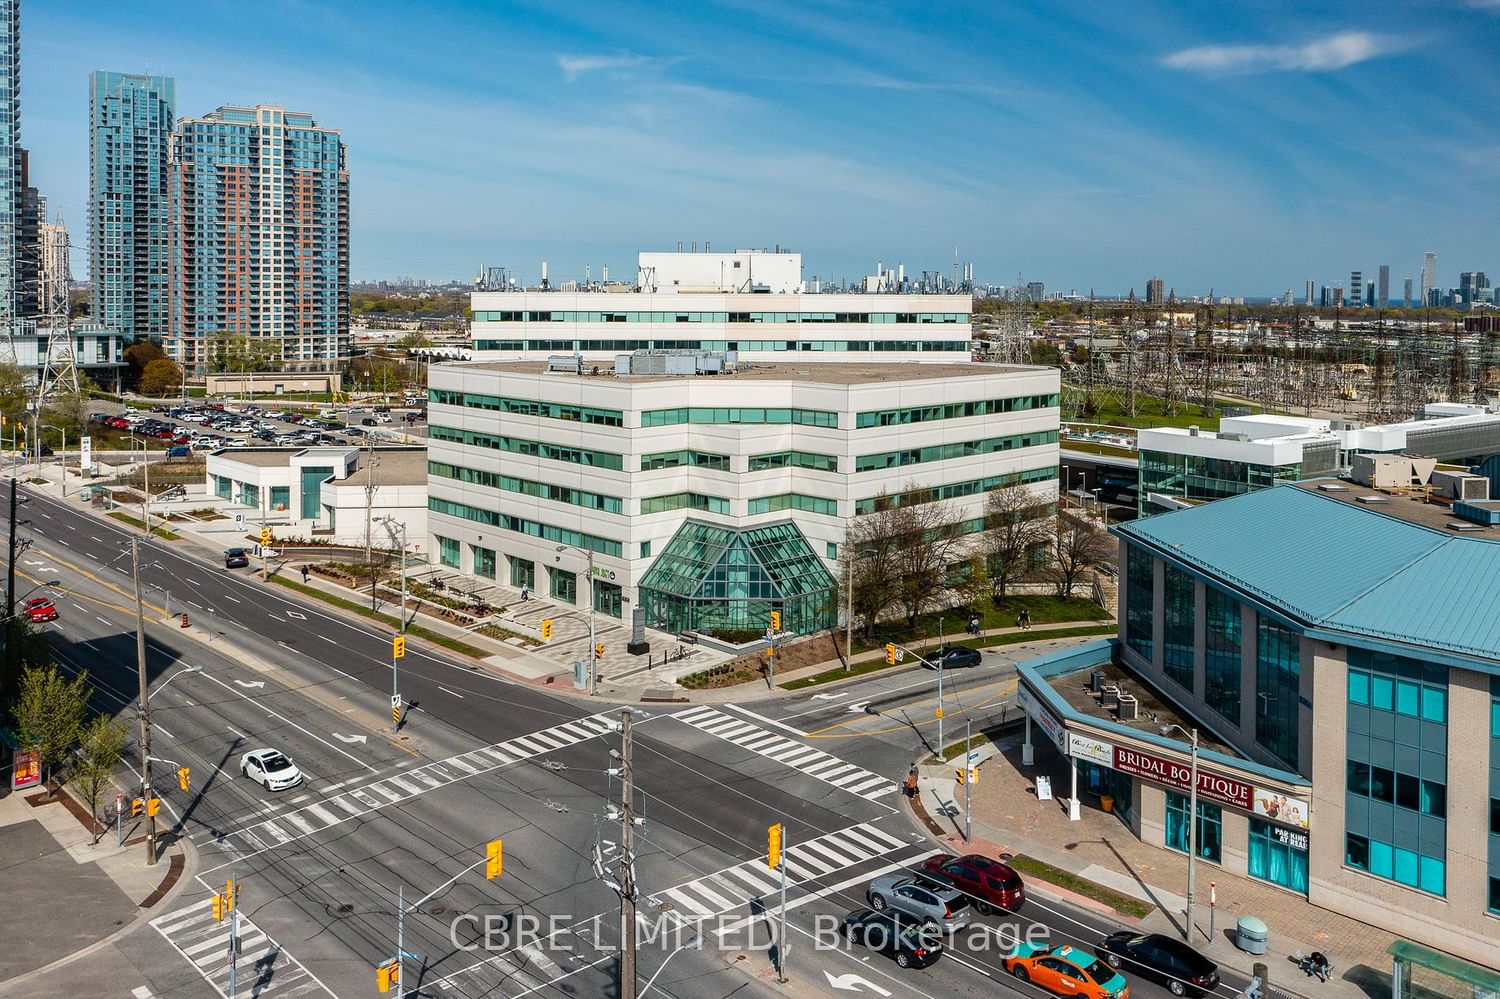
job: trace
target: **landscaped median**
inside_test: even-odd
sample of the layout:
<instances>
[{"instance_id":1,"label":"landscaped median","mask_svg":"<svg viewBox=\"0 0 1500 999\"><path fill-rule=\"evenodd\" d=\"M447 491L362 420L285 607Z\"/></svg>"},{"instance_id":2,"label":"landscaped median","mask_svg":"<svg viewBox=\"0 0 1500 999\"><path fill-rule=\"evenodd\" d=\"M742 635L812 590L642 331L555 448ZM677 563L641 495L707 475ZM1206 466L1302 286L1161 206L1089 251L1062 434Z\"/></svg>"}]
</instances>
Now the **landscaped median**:
<instances>
[{"instance_id":1,"label":"landscaped median","mask_svg":"<svg viewBox=\"0 0 1500 999\"><path fill-rule=\"evenodd\" d=\"M119 511L110 511L107 516L132 526L144 532L146 524L141 520ZM180 535L166 528L153 526L151 530L151 535L165 540L174 541L180 539Z\"/></svg>"},{"instance_id":2,"label":"landscaped median","mask_svg":"<svg viewBox=\"0 0 1500 999\"><path fill-rule=\"evenodd\" d=\"M278 584L333 606L355 613L364 618L384 623L396 631L400 631L400 621L393 617L373 611L364 605L329 594L313 587L304 585L279 575L272 575L272 580ZM476 659L484 659L493 653L432 631L419 625L408 624L404 634L425 640Z\"/></svg>"},{"instance_id":3,"label":"landscaped median","mask_svg":"<svg viewBox=\"0 0 1500 999\"><path fill-rule=\"evenodd\" d=\"M990 648L1053 639L1116 634L1116 625L1109 624L1054 628L1043 628L1024 631L1017 631L948 643L951 645L978 648ZM912 659L891 666L883 657L855 663L850 669L838 666L814 675L793 680L777 686L789 690L798 690L821 685L912 664ZM935 651L932 647L914 650L920 657Z\"/></svg>"}]
</instances>

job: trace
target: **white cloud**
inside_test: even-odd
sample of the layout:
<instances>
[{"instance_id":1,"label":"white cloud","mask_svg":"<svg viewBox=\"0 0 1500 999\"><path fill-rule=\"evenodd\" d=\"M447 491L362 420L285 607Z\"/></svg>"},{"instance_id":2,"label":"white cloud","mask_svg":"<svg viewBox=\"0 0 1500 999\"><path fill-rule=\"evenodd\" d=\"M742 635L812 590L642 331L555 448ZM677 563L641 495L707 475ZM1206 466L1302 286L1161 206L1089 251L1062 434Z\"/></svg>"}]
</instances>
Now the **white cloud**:
<instances>
[{"instance_id":1,"label":"white cloud","mask_svg":"<svg viewBox=\"0 0 1500 999\"><path fill-rule=\"evenodd\" d=\"M1405 46L1397 40L1365 32L1352 31L1337 33L1307 44L1288 46L1260 45L1211 45L1184 49L1166 56L1162 61L1168 68L1219 74L1283 71L1333 71L1399 51Z\"/></svg>"},{"instance_id":2,"label":"white cloud","mask_svg":"<svg viewBox=\"0 0 1500 999\"><path fill-rule=\"evenodd\" d=\"M593 72L618 72L645 69L659 61L651 57L627 52L612 55L559 55L556 59L568 82L576 80L582 74Z\"/></svg>"}]
</instances>

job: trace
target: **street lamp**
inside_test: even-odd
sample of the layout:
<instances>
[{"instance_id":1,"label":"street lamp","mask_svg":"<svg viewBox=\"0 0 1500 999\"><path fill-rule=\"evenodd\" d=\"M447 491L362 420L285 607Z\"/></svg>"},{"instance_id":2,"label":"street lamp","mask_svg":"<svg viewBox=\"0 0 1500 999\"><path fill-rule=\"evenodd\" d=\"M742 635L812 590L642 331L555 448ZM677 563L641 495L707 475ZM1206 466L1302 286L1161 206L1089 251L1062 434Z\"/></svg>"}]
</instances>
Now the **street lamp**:
<instances>
[{"instance_id":1,"label":"street lamp","mask_svg":"<svg viewBox=\"0 0 1500 999\"><path fill-rule=\"evenodd\" d=\"M136 443L141 446L142 454L143 487L142 514L145 532L149 535L150 531L149 512L149 464L146 441L137 439L133 436L128 436L127 440L131 446L131 452L133 456Z\"/></svg>"},{"instance_id":2,"label":"street lamp","mask_svg":"<svg viewBox=\"0 0 1500 999\"><path fill-rule=\"evenodd\" d=\"M1068 505L1067 496L1070 480L1069 471L1069 466L1065 464L1061 465L1062 477L1062 508L1066 510Z\"/></svg>"},{"instance_id":3,"label":"street lamp","mask_svg":"<svg viewBox=\"0 0 1500 999\"><path fill-rule=\"evenodd\" d=\"M1199 745L1199 733L1195 727L1190 731L1179 724L1172 723L1161 727L1160 732L1165 737L1175 730L1190 738L1191 749L1191 766L1189 808L1188 841L1187 847L1188 861L1186 903L1186 915L1184 937L1190 944L1192 938L1195 883L1197 808Z\"/></svg>"},{"instance_id":4,"label":"street lamp","mask_svg":"<svg viewBox=\"0 0 1500 999\"><path fill-rule=\"evenodd\" d=\"M845 615L846 619L845 636L845 668L846 672L852 669L852 598L854 585L853 576L853 564L857 560L873 554L878 554L878 550L873 548L866 548L848 555L846 570L846 602Z\"/></svg>"},{"instance_id":5,"label":"street lamp","mask_svg":"<svg viewBox=\"0 0 1500 999\"><path fill-rule=\"evenodd\" d=\"M571 545L559 544L555 549L559 554L567 548L587 555L588 599L589 641L586 657L588 668L588 690L590 697L595 694L596 683L595 652L596 648L595 625L595 604L593 590L594 564L594 550Z\"/></svg>"}]
</instances>

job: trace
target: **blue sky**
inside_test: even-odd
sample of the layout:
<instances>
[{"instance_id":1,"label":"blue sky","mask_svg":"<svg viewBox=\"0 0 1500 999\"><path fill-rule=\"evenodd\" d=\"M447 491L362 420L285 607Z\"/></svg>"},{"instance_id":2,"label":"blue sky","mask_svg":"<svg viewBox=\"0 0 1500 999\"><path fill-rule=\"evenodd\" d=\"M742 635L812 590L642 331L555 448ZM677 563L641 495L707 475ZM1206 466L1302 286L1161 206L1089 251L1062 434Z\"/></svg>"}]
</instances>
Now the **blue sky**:
<instances>
[{"instance_id":1,"label":"blue sky","mask_svg":"<svg viewBox=\"0 0 1500 999\"><path fill-rule=\"evenodd\" d=\"M1350 270L1392 264L1393 293L1420 268L1423 250L1437 250L1440 284L1456 285L1459 270L1499 271L1500 0L1016 4L853 0L617 2L318 0L134 0L127 17L105 0L27 0L23 12L23 143L32 149L33 178L82 244L86 238L88 75L95 68L174 75L181 117L225 104L281 103L341 130L350 148L353 277L470 277L482 261L534 280L544 258L555 281L609 264L612 276L633 275L635 251L708 240L718 247L783 245L802 251L807 275L856 278L881 260L913 270L951 268L955 245L981 282L1011 283L1019 272L1050 287L1121 292L1158 273L1180 293L1301 293L1305 278L1347 284Z\"/></svg>"}]
</instances>

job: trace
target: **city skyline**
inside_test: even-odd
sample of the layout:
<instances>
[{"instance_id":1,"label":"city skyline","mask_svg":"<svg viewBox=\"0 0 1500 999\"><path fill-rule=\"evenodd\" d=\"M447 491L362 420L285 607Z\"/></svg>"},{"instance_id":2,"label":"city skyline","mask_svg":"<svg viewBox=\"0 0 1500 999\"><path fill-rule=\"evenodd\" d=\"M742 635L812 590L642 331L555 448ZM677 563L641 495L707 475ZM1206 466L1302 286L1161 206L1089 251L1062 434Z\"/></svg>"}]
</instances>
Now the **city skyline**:
<instances>
[{"instance_id":1,"label":"city skyline","mask_svg":"<svg viewBox=\"0 0 1500 999\"><path fill-rule=\"evenodd\" d=\"M23 64L24 142L32 151L32 180L76 234L86 213L89 72L145 68L178 80L177 115L201 115L224 103L314 108L354 150L351 271L356 279L408 274L443 280L499 263L531 281L546 258L556 279L628 270L636 251L698 240L724 247L785 245L804 252L810 277L857 279L882 259L915 269L948 267L955 245L983 284L1012 284L1018 272L1056 288L1142 294L1141 253L1179 294L1269 295L1388 262L1397 280L1419 275L1423 251L1437 250L1445 289L1465 270L1500 269L1484 257L1494 158L1483 116L1456 113L1500 95L1484 54L1500 29L1490 5L1456 2L1372 9L1332 3L1310 13L1289 3L1217 14L1212 25L1162 5L1148 11L966 9L916 13L832 4L813 11L726 6L680 15L622 7L517 9L452 3L412 21L405 5L280 2L271 8L299 15L299 32L271 34L276 18L243 22L231 4L211 5L189 22L148 3L145 16L97 30L109 11L100 3L28 8L28 57ZM1379 126L1328 132L1315 123L1358 120ZM74 273L83 278L87 253L74 252Z\"/></svg>"}]
</instances>

